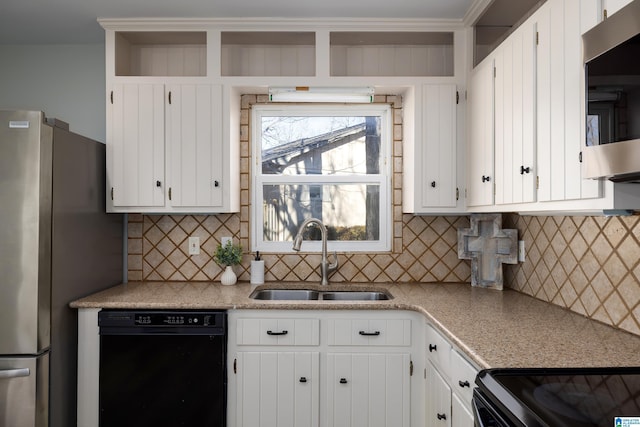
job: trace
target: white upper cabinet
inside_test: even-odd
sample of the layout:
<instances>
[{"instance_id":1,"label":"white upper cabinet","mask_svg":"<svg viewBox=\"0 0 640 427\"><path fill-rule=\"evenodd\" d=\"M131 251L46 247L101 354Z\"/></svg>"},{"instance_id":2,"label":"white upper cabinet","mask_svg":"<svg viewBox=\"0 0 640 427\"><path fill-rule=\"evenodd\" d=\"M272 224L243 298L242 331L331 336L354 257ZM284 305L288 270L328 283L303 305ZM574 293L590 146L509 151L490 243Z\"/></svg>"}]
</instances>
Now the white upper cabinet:
<instances>
[{"instance_id":1,"label":"white upper cabinet","mask_svg":"<svg viewBox=\"0 0 640 427\"><path fill-rule=\"evenodd\" d=\"M222 91L220 85L175 84L167 86L170 101L167 107L168 180L170 187L169 201L172 207L195 209L217 207L223 207L223 191L229 183L223 173L223 156L224 148L222 142L221 124L222 110Z\"/></svg>"},{"instance_id":2,"label":"white upper cabinet","mask_svg":"<svg viewBox=\"0 0 640 427\"><path fill-rule=\"evenodd\" d=\"M211 35L205 29L193 30L187 27L171 30L129 22L116 29L106 25L107 133L107 212L189 213L218 213L239 211L240 169L238 124L230 131L234 116L227 111L240 103L231 101L229 94L220 82L215 82L208 77L215 63L209 52Z\"/></svg>"},{"instance_id":3,"label":"white upper cabinet","mask_svg":"<svg viewBox=\"0 0 640 427\"><path fill-rule=\"evenodd\" d=\"M404 171L414 171L409 174L405 173L405 190L410 188L414 191L405 191L403 211L413 213L452 212L457 209L462 210L462 204L459 200L458 167L459 156L457 140L458 136L457 129L458 125L457 114L459 96L455 84L426 84L421 87L421 131L417 132L415 145L406 149L404 159Z\"/></svg>"},{"instance_id":4,"label":"white upper cabinet","mask_svg":"<svg viewBox=\"0 0 640 427\"><path fill-rule=\"evenodd\" d=\"M488 56L472 72L468 97L469 109L469 127L467 149L467 207L494 205L494 199L494 56Z\"/></svg>"},{"instance_id":5,"label":"white upper cabinet","mask_svg":"<svg viewBox=\"0 0 640 427\"><path fill-rule=\"evenodd\" d=\"M165 132L164 121L165 93L163 84L140 83L142 84L116 84L108 95L107 114L107 211L112 212L126 211L129 207L135 206L144 209L164 208L166 186L164 165L165 157Z\"/></svg>"},{"instance_id":6,"label":"white upper cabinet","mask_svg":"<svg viewBox=\"0 0 640 427\"><path fill-rule=\"evenodd\" d=\"M536 181L535 130L535 27L532 22L528 21L509 37L495 52L495 179L496 192L495 199L496 204L528 203L536 201L535 185Z\"/></svg>"},{"instance_id":7,"label":"white upper cabinet","mask_svg":"<svg viewBox=\"0 0 640 427\"><path fill-rule=\"evenodd\" d=\"M580 154L584 138L584 74L581 55L580 0L553 0L544 5L535 16L538 27L537 68L538 77L537 94L538 177L539 181L538 197L539 201L553 201L576 200L601 197L599 181L582 179Z\"/></svg>"}]
</instances>

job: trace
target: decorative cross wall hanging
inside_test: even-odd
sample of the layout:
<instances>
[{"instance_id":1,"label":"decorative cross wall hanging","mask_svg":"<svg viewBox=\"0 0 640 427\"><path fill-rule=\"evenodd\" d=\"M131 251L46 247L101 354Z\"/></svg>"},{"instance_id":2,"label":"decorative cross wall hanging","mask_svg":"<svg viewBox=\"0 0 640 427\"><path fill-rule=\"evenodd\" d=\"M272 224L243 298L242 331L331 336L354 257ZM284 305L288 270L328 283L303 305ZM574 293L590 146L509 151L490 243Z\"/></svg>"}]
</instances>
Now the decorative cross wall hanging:
<instances>
[{"instance_id":1,"label":"decorative cross wall hanging","mask_svg":"<svg viewBox=\"0 0 640 427\"><path fill-rule=\"evenodd\" d=\"M458 259L471 259L471 285L475 286L503 290L503 263L517 264L517 229L502 229L502 214L471 214L470 223L470 228L464 228L458 229Z\"/></svg>"}]
</instances>

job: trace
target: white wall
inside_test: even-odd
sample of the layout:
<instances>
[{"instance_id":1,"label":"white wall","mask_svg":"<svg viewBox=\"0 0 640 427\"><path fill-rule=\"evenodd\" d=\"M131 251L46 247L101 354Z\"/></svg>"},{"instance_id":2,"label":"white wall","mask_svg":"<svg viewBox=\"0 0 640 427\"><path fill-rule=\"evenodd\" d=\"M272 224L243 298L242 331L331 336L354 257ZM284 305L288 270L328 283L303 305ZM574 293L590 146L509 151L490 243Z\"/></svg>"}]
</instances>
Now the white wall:
<instances>
[{"instance_id":1,"label":"white wall","mask_svg":"<svg viewBox=\"0 0 640 427\"><path fill-rule=\"evenodd\" d=\"M82 45L0 45L0 109L24 109L44 111L47 117L54 117L69 123L72 131L105 142L105 52L103 44L84 44Z\"/></svg>"}]
</instances>

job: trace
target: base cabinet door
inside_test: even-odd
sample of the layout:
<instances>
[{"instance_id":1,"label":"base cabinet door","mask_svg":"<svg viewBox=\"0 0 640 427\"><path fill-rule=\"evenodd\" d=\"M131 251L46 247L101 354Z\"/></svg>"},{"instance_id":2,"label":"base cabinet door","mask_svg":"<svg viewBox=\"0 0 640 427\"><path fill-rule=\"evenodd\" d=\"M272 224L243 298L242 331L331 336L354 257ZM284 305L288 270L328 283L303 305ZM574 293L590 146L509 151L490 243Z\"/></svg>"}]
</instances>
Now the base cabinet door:
<instances>
[{"instance_id":1,"label":"base cabinet door","mask_svg":"<svg viewBox=\"0 0 640 427\"><path fill-rule=\"evenodd\" d=\"M426 417L426 425L437 427L451 427L452 414L451 413L451 390L448 384L430 362L427 362L426 368L427 370L427 394Z\"/></svg>"},{"instance_id":2,"label":"base cabinet door","mask_svg":"<svg viewBox=\"0 0 640 427\"><path fill-rule=\"evenodd\" d=\"M472 414L465 404L463 404L459 397L455 393L452 394L451 405L452 418L451 425L453 427L474 427L474 419Z\"/></svg>"},{"instance_id":3,"label":"base cabinet door","mask_svg":"<svg viewBox=\"0 0 640 427\"><path fill-rule=\"evenodd\" d=\"M410 427L410 353L391 354L361 353L328 353L327 358L327 427L383 427L387 426L402 427Z\"/></svg>"},{"instance_id":4,"label":"base cabinet door","mask_svg":"<svg viewBox=\"0 0 640 427\"><path fill-rule=\"evenodd\" d=\"M236 427L317 427L319 423L319 352L238 352L236 363L237 381L236 400L237 404Z\"/></svg>"}]
</instances>

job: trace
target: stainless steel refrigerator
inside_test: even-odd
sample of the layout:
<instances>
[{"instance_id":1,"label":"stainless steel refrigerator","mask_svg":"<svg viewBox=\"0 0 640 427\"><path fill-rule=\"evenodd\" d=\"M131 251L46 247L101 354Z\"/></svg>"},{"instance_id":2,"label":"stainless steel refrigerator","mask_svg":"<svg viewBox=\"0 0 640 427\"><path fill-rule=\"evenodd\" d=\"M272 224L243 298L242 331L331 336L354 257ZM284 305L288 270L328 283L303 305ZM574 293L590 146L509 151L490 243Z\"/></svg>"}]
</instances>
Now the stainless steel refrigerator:
<instances>
[{"instance_id":1,"label":"stainless steel refrigerator","mask_svg":"<svg viewBox=\"0 0 640 427\"><path fill-rule=\"evenodd\" d=\"M37 426L68 427L76 425L77 313L68 307L70 301L121 282L123 271L123 215L105 214L105 145L70 132L66 123L48 119L39 111L0 111L0 427L16 427Z\"/></svg>"}]
</instances>

